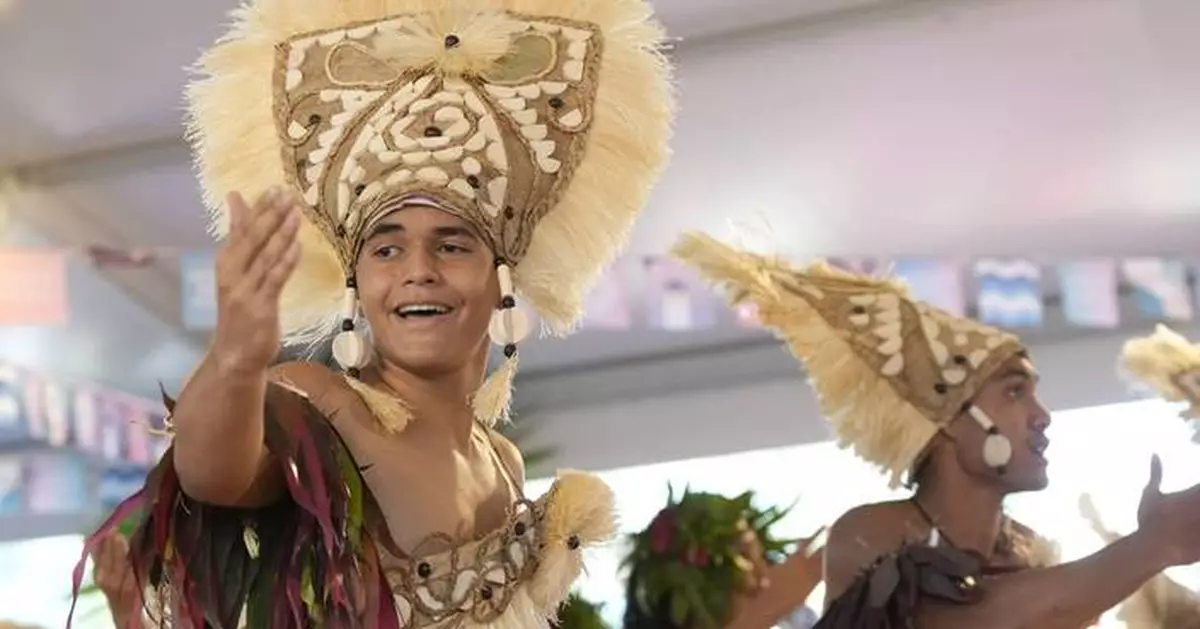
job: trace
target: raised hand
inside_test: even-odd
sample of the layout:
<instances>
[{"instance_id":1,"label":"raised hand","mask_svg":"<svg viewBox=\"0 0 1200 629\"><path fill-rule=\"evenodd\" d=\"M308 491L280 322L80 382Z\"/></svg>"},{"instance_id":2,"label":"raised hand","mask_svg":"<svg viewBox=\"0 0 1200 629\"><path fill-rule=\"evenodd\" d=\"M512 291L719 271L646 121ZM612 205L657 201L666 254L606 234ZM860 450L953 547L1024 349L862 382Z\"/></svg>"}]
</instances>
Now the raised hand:
<instances>
[{"instance_id":1,"label":"raised hand","mask_svg":"<svg viewBox=\"0 0 1200 629\"><path fill-rule=\"evenodd\" d=\"M1200 562L1200 484L1183 491L1164 494L1160 488L1162 473L1162 462L1157 455L1152 458L1150 478L1144 491L1138 512L1139 532L1145 532L1148 538L1161 545L1164 562L1169 566L1189 565Z\"/></svg>"},{"instance_id":2,"label":"raised hand","mask_svg":"<svg viewBox=\"0 0 1200 629\"><path fill-rule=\"evenodd\" d=\"M280 350L281 340L279 305L281 291L295 269L301 253L297 237L301 218L298 199L291 193L275 188L260 196L252 210L238 192L232 193L226 198L230 216L229 234L217 257L216 270L218 315L212 350L216 362L229 373L255 373L267 368Z\"/></svg>"}]
</instances>

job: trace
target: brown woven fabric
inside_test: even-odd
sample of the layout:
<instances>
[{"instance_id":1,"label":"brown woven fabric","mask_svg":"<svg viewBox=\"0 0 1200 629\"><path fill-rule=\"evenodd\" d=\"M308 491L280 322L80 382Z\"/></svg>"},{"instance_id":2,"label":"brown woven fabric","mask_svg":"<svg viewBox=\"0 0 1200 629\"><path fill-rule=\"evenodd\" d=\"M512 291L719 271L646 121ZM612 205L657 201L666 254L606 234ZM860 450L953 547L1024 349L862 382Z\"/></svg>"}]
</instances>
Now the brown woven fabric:
<instances>
[{"instance_id":1,"label":"brown woven fabric","mask_svg":"<svg viewBox=\"0 0 1200 629\"><path fill-rule=\"evenodd\" d=\"M981 563L973 556L949 547L932 547L913 544L884 557L862 572L851 587L832 603L814 629L906 629L911 627L921 606L931 600L951 604L970 604L978 601L982 594L980 579L983 572Z\"/></svg>"}]
</instances>

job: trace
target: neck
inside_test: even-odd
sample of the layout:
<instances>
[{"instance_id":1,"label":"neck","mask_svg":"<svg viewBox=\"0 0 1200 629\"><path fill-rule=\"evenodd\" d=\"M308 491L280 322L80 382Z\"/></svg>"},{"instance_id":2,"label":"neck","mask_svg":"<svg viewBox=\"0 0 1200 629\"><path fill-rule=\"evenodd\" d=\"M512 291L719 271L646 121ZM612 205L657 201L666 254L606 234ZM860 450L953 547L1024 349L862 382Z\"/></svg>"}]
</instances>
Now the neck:
<instances>
[{"instance_id":1,"label":"neck","mask_svg":"<svg viewBox=\"0 0 1200 629\"><path fill-rule=\"evenodd\" d=\"M481 384L481 371L470 364L465 368L431 376L415 374L382 358L377 366L378 376L385 386L401 398L412 412L415 423L412 428L423 431L427 430L448 431L460 446L467 446L472 434L475 417L470 401L472 396Z\"/></svg>"},{"instance_id":2,"label":"neck","mask_svg":"<svg viewBox=\"0 0 1200 629\"><path fill-rule=\"evenodd\" d=\"M961 550L974 552L985 558L991 558L1001 532L1003 494L991 483L956 470L936 470L921 482L914 498L944 536Z\"/></svg>"}]
</instances>

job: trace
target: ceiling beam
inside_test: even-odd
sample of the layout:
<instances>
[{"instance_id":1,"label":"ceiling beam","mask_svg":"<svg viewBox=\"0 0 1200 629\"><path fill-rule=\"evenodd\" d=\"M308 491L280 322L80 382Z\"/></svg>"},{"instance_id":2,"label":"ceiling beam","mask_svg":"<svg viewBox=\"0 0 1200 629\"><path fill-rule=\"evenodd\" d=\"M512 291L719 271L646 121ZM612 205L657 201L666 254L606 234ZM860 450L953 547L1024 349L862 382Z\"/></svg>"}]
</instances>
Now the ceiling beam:
<instances>
[{"instance_id":1,"label":"ceiling beam","mask_svg":"<svg viewBox=\"0 0 1200 629\"><path fill-rule=\"evenodd\" d=\"M62 199L38 186L17 183L10 209L16 217L32 226L52 241L62 246L82 249L97 243L115 246L126 244L116 231L87 213L72 207ZM178 331L181 337L201 348L207 344L207 335L188 331L182 328L181 304L178 272L158 264L128 272L97 269L99 274L150 313Z\"/></svg>"}]
</instances>

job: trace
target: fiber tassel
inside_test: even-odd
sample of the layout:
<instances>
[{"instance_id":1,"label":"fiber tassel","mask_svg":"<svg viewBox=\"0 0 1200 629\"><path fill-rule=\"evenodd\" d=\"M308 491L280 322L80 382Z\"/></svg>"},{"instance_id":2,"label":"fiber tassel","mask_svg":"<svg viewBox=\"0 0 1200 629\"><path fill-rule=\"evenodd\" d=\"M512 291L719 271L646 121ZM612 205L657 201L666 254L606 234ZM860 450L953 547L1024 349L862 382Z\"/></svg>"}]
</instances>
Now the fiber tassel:
<instances>
[{"instance_id":1,"label":"fiber tassel","mask_svg":"<svg viewBox=\"0 0 1200 629\"><path fill-rule=\"evenodd\" d=\"M359 396L370 410L376 419L389 434L397 434L403 431L412 418L411 411L400 397L376 389L353 377L345 376L344 379Z\"/></svg>"},{"instance_id":2,"label":"fiber tassel","mask_svg":"<svg viewBox=\"0 0 1200 629\"><path fill-rule=\"evenodd\" d=\"M512 386L518 366L518 354L514 353L511 357L506 359L485 381L475 393L472 400L472 405L476 419L488 427L493 427L498 423L508 421L511 408L512 392Z\"/></svg>"},{"instance_id":3,"label":"fiber tassel","mask_svg":"<svg viewBox=\"0 0 1200 629\"><path fill-rule=\"evenodd\" d=\"M548 501L549 509L546 515L545 550L537 572L529 584L528 593L535 603L547 609L557 608L568 596L571 586L584 569L582 550L614 540L617 529L615 500L612 490L598 477L582 472L565 470L560 472L551 490L554 499Z\"/></svg>"}]
</instances>

